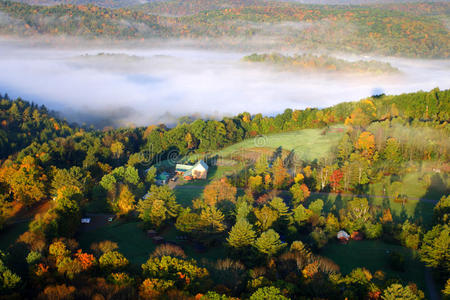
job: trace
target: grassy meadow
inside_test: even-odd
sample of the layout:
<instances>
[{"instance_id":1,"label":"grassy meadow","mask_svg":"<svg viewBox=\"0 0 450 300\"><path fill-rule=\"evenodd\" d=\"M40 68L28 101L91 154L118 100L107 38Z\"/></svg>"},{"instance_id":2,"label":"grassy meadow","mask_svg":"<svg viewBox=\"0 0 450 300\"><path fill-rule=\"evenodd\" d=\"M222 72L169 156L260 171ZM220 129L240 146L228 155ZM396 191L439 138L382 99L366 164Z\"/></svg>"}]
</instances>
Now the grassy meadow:
<instances>
[{"instance_id":1,"label":"grassy meadow","mask_svg":"<svg viewBox=\"0 0 450 300\"><path fill-rule=\"evenodd\" d=\"M425 291L425 286L424 265L414 257L418 254L412 250L398 245L389 244L379 240L363 240L361 241L351 241L347 244L342 244L336 241L330 241L322 250L320 254L331 259L340 266L340 269L343 274L347 274L357 267L369 269L373 275L378 270L382 270L386 277L391 278L401 278L407 283L410 281L418 284L419 288ZM405 267L404 271L396 271L391 268L389 264L389 253L396 252L402 255L405 259Z\"/></svg>"}]
</instances>

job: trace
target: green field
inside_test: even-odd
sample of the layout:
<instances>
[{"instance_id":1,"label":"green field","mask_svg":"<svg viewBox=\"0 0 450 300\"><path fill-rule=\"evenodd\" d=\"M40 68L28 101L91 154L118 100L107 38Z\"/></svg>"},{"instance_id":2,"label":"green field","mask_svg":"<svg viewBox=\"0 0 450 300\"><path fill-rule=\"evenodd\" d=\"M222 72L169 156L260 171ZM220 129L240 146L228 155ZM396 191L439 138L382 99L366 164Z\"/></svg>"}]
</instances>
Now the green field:
<instances>
[{"instance_id":1,"label":"green field","mask_svg":"<svg viewBox=\"0 0 450 300\"><path fill-rule=\"evenodd\" d=\"M92 231L81 232L78 237L80 245L83 249L89 249L92 243L107 240L113 241L117 243L119 247L119 251L125 255L133 265L140 265L146 262L151 254L157 246L153 243L151 238L147 237L144 229L140 226L141 222L125 222L117 221L113 223ZM176 236L181 235L173 226L161 233L165 240L180 245L189 257L199 260L203 258L210 259L217 259L225 257L225 247L221 246L208 248L206 252L201 253L195 252L193 245L186 242L177 241Z\"/></svg>"},{"instance_id":2,"label":"green field","mask_svg":"<svg viewBox=\"0 0 450 300\"><path fill-rule=\"evenodd\" d=\"M409 172L395 181L399 181L401 184L400 194L412 198L421 198L434 200L438 201L444 195L448 194L448 187L450 182L450 178L444 173L424 172L420 170ZM368 193L374 195L383 195L383 188L384 188L389 186L390 177L386 177L381 181L369 185ZM429 177L430 184L428 185L425 181L425 177ZM392 192L387 188L386 191L388 195Z\"/></svg>"},{"instance_id":3,"label":"green field","mask_svg":"<svg viewBox=\"0 0 450 300\"><path fill-rule=\"evenodd\" d=\"M92 243L107 240L116 242L119 246L119 250L133 263L140 264L144 263L148 258L149 254L153 251L155 247L150 238L147 237L143 229L139 227L140 222L123 223L119 221L94 230L80 233L79 238L80 246L84 249L89 249Z\"/></svg>"},{"instance_id":4,"label":"green field","mask_svg":"<svg viewBox=\"0 0 450 300\"><path fill-rule=\"evenodd\" d=\"M203 189L202 187L195 187L191 188L178 188L174 189L174 192L178 203L185 207L191 206L193 200L197 199L202 197Z\"/></svg>"},{"instance_id":5,"label":"green field","mask_svg":"<svg viewBox=\"0 0 450 300\"><path fill-rule=\"evenodd\" d=\"M217 152L218 155L222 157L231 157L240 155L243 150L253 148L269 148L274 150L281 147L282 150L293 151L297 157L302 160L311 161L325 157L333 147L337 145L345 132L343 125L337 125L332 127L328 133L322 134L325 129L306 129L282 133L272 134L254 138L248 139Z\"/></svg>"},{"instance_id":6,"label":"green field","mask_svg":"<svg viewBox=\"0 0 450 300\"><path fill-rule=\"evenodd\" d=\"M369 270L373 273L378 270L383 271L388 278L402 278L406 283L410 281L418 284L419 288L425 291L425 287L424 266L421 262L414 258L414 252L410 249L397 245L388 244L380 241L361 240L363 241L351 241L347 244L341 244L337 242L331 242L322 249L321 255L331 259L340 266L342 274L348 274L353 268L363 267ZM405 272L394 271L389 265L388 259L389 254L394 251L401 254L405 257Z\"/></svg>"}]
</instances>

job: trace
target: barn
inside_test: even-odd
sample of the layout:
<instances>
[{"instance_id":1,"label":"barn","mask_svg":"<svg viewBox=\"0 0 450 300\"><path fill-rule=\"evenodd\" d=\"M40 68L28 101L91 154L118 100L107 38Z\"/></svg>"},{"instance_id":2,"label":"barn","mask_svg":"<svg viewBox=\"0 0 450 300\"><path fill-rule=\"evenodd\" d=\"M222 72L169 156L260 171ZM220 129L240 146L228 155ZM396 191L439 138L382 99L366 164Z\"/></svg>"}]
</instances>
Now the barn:
<instances>
[{"instance_id":1,"label":"barn","mask_svg":"<svg viewBox=\"0 0 450 300\"><path fill-rule=\"evenodd\" d=\"M186 180L199 179L205 179L207 178L208 166L203 160L199 160L196 164L192 165L188 165L178 164L177 163L175 172L178 174L182 175Z\"/></svg>"}]
</instances>

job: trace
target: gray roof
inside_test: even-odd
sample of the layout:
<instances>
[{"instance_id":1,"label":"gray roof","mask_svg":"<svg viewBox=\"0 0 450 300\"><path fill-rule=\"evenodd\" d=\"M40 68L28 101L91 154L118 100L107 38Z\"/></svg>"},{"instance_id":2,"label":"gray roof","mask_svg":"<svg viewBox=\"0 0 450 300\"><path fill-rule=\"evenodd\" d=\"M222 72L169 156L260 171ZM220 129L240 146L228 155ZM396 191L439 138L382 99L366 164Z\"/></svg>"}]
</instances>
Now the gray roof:
<instances>
[{"instance_id":1,"label":"gray roof","mask_svg":"<svg viewBox=\"0 0 450 300\"><path fill-rule=\"evenodd\" d=\"M177 172L184 172L189 170L194 166L190 165L180 164L176 164L176 167L175 168Z\"/></svg>"}]
</instances>

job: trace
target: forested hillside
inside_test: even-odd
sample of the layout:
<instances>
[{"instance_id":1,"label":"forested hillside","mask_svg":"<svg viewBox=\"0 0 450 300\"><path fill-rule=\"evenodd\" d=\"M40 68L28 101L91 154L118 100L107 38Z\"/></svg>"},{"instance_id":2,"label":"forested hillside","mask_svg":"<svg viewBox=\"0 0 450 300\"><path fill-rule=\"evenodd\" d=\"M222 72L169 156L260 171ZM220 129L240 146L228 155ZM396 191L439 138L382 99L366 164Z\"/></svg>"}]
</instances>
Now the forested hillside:
<instances>
[{"instance_id":1,"label":"forested hillside","mask_svg":"<svg viewBox=\"0 0 450 300\"><path fill-rule=\"evenodd\" d=\"M18 99L14 101L10 101L8 97L2 97L0 104L0 120L1 124L0 131L0 159L4 159L9 155L17 152L34 142L39 143L45 143L58 137L66 137L73 134L74 130L68 123L57 118L54 113L49 112L44 106L40 106Z\"/></svg>"},{"instance_id":2,"label":"forested hillside","mask_svg":"<svg viewBox=\"0 0 450 300\"><path fill-rule=\"evenodd\" d=\"M290 56L288 56L276 53L268 54L258 54L254 53L243 58L243 61L254 63L263 63L270 66L275 66L281 69L294 71L297 70L306 69L314 71L339 72L371 73L376 74L395 73L400 71L389 64L375 61L358 61L352 62L324 55L320 56L316 56L309 54Z\"/></svg>"},{"instance_id":3,"label":"forested hillside","mask_svg":"<svg viewBox=\"0 0 450 300\"><path fill-rule=\"evenodd\" d=\"M50 299L57 297L116 299L215 299L285 299L302 297L345 298L360 299L406 295L411 299L423 299L425 282L422 276L423 264L433 268L443 289L449 272L448 263L449 232L448 223L449 197L443 197L432 211L438 199L448 194L450 90L436 90L393 96L382 95L323 109L290 110L273 117L245 113L221 120L186 120L172 129L161 125L144 128L122 128L84 131L52 116L47 109L19 100L1 99L2 159L0 169L0 221L4 231L0 237L1 261L0 293L3 297ZM221 157L225 165L217 164L216 150L251 137L270 138L273 134L317 127L325 137L338 129L340 138L337 147L319 161L301 161L288 149L270 149L260 144L258 156L246 156L250 150ZM196 154L210 163L210 174L206 180L186 182L180 177L174 189L167 185L155 184L161 171L173 172L176 160ZM351 233L355 240L346 245L334 242L339 230ZM338 254L366 244L366 251L350 258ZM357 259L365 255L376 257L376 261L349 268ZM422 189L421 199L411 198L409 192ZM93 219L92 224L80 224L81 218ZM233 173L219 173L224 167L233 169ZM411 175L418 176L412 184L408 181ZM381 189L382 195L367 195Z\"/></svg>"},{"instance_id":4,"label":"forested hillside","mask_svg":"<svg viewBox=\"0 0 450 300\"><path fill-rule=\"evenodd\" d=\"M306 50L317 49L347 51L361 53L375 53L385 55L416 57L445 58L449 56L450 41L446 18L449 10L448 2L431 7L410 4L382 6L321 6L279 2L251 2L232 1L224 3L220 2L208 2L207 6L200 0L192 2L164 2L130 8L108 9L90 5L29 6L25 4L1 1L0 10L4 21L0 22L0 31L4 34L34 35L41 34L64 35L74 35L92 38L134 39L141 38L235 38L248 41L252 39L265 38L276 39L287 47L295 47Z\"/></svg>"}]
</instances>

